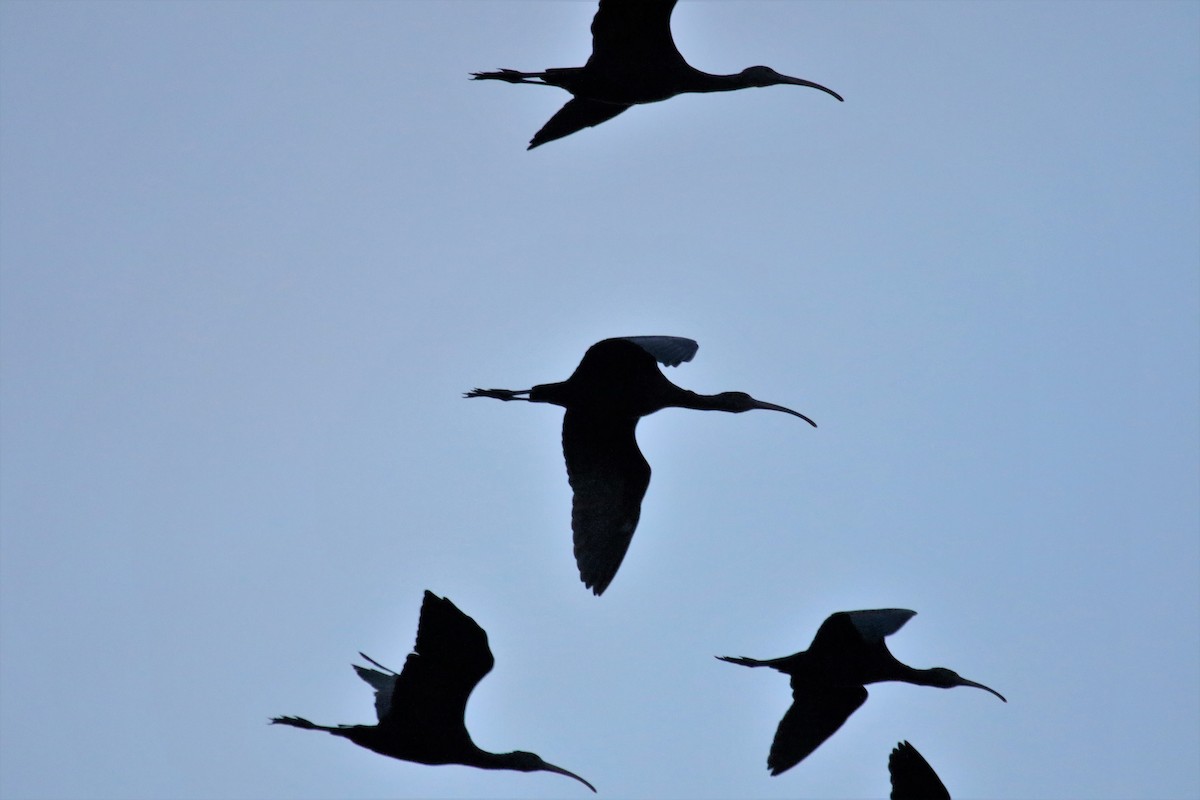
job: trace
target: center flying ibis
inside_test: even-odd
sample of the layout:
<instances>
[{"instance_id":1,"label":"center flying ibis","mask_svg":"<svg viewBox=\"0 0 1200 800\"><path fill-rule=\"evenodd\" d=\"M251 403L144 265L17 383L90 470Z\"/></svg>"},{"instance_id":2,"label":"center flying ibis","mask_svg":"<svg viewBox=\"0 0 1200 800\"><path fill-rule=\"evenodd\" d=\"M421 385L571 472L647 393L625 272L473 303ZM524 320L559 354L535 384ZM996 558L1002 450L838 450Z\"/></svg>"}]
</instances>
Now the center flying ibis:
<instances>
[{"instance_id":1,"label":"center flying ibis","mask_svg":"<svg viewBox=\"0 0 1200 800\"><path fill-rule=\"evenodd\" d=\"M634 105L665 100L682 93L706 93L785 84L815 88L841 101L842 96L818 83L781 74L766 66L753 66L731 76L705 73L689 65L678 51L671 34L670 19L677 0L601 0L591 26L593 52L583 67L548 69L542 72L522 72L510 69L472 73L474 80L491 80L561 87L575 96L532 137L528 149L607 121Z\"/></svg>"},{"instance_id":2,"label":"center flying ibis","mask_svg":"<svg viewBox=\"0 0 1200 800\"><path fill-rule=\"evenodd\" d=\"M553 772L578 780L594 792L595 788L580 776L542 760L537 754L527 752L491 753L476 747L465 726L464 713L470 693L495 665L484 629L447 599L425 591L414 650L398 674L363 654L359 654L379 670L353 665L359 676L374 688L378 725L319 726L304 718L289 716L272 718L271 723L327 732L383 755L424 764L459 764L486 769Z\"/></svg>"},{"instance_id":3,"label":"center flying ibis","mask_svg":"<svg viewBox=\"0 0 1200 800\"><path fill-rule=\"evenodd\" d=\"M639 519L641 504L652 473L636 442L635 429L640 418L669 407L739 413L754 409L779 411L799 417L815 427L813 420L791 409L757 400L742 391L703 395L676 386L660 372L655 361L671 367L692 359L699 346L691 339L668 336L635 336L607 339L591 346L570 378L563 382L539 385L528 390L474 389L463 396L555 404L564 408L562 441L569 483L573 490L572 521L575 554L582 581L598 596L608 587L624 558Z\"/></svg>"},{"instance_id":4,"label":"center flying ibis","mask_svg":"<svg viewBox=\"0 0 1200 800\"><path fill-rule=\"evenodd\" d=\"M892 788L889 800L951 800L950 794L934 770L917 750L909 742L905 741L898 744L891 752L888 764Z\"/></svg>"},{"instance_id":5,"label":"center flying ibis","mask_svg":"<svg viewBox=\"0 0 1200 800\"><path fill-rule=\"evenodd\" d=\"M742 657L717 657L721 660L749 667L770 667L791 677L793 703L779 725L766 762L772 775L778 775L796 765L833 734L869 697L864 685L884 681L898 681L941 688L968 686L986 690L1006 702L1004 697L991 688L964 678L946 668L915 669L900 662L889 652L884 639L901 628L916 612L903 609L882 609L834 613L823 622L808 650L771 660L758 660Z\"/></svg>"}]
</instances>

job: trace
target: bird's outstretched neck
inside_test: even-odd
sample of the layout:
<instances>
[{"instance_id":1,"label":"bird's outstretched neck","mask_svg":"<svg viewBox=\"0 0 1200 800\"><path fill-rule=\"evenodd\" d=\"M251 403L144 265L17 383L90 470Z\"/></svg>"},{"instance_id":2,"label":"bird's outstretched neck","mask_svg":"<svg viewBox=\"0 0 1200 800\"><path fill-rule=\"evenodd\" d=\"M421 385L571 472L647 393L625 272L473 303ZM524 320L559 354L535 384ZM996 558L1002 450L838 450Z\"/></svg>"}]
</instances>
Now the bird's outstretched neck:
<instances>
[{"instance_id":1,"label":"bird's outstretched neck","mask_svg":"<svg viewBox=\"0 0 1200 800\"><path fill-rule=\"evenodd\" d=\"M949 669L940 667L925 669L918 669L901 664L904 669L906 677L901 679L917 685L931 686L938 688L952 688L962 686L977 688L992 694L1003 701L1008 702L1004 696L992 688L977 682L966 679Z\"/></svg>"},{"instance_id":2,"label":"bird's outstretched neck","mask_svg":"<svg viewBox=\"0 0 1200 800\"><path fill-rule=\"evenodd\" d=\"M540 771L550 772L572 778L586 786L595 794L596 790L592 784L580 776L570 771L545 761L539 756L533 753L522 751L517 751L505 753L492 753L475 747L475 752L467 763L472 766L485 769L503 769L527 772Z\"/></svg>"},{"instance_id":3,"label":"bird's outstretched neck","mask_svg":"<svg viewBox=\"0 0 1200 800\"><path fill-rule=\"evenodd\" d=\"M814 427L817 427L815 422L805 415L786 407L758 400L743 392L724 392L713 395L701 394L687 390L682 390L673 404L695 410L716 410L734 413L741 413L751 410L772 410L795 416L804 420Z\"/></svg>"},{"instance_id":4,"label":"bird's outstretched neck","mask_svg":"<svg viewBox=\"0 0 1200 800\"><path fill-rule=\"evenodd\" d=\"M842 96L831 89L815 82L781 74L768 67L762 66L753 66L735 74L717 74L707 73L696 70L692 75L688 91L701 92L723 92L755 87L764 87L778 85L793 85L816 89L829 95L840 101L844 100Z\"/></svg>"}]
</instances>

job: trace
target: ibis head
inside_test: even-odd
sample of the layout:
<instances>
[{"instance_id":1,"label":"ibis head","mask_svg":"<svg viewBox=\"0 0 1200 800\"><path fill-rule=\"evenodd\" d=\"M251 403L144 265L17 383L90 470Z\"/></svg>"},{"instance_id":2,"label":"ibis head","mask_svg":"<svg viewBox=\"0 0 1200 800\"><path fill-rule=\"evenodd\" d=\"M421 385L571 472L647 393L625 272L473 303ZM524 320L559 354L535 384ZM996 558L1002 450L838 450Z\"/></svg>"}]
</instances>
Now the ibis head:
<instances>
[{"instance_id":1,"label":"ibis head","mask_svg":"<svg viewBox=\"0 0 1200 800\"><path fill-rule=\"evenodd\" d=\"M582 783L596 793L595 787L580 776L570 771L547 762L534 753L523 751L513 751L513 752L495 755L497 762L504 768L522 772L547 771L570 777Z\"/></svg>"},{"instance_id":2,"label":"ibis head","mask_svg":"<svg viewBox=\"0 0 1200 800\"><path fill-rule=\"evenodd\" d=\"M941 667L935 667L927 670L922 670L925 674L926 685L942 688L952 688L960 686L967 686L977 688L989 692L1005 702L1006 698L998 692L988 686L964 678L952 670Z\"/></svg>"},{"instance_id":3,"label":"ibis head","mask_svg":"<svg viewBox=\"0 0 1200 800\"><path fill-rule=\"evenodd\" d=\"M824 92L843 102L842 96L829 88L815 82L782 74L769 67L759 65L746 68L736 76L742 87L764 87L778 85L792 85L813 88Z\"/></svg>"}]
</instances>

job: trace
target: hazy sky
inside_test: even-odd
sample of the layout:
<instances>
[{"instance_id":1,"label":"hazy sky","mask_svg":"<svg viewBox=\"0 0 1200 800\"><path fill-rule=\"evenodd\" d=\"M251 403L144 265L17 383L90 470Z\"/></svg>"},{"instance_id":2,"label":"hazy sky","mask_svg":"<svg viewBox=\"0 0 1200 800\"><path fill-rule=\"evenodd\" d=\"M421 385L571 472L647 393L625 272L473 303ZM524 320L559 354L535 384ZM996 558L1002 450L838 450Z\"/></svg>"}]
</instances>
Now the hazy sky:
<instances>
[{"instance_id":1,"label":"hazy sky","mask_svg":"<svg viewBox=\"0 0 1200 800\"><path fill-rule=\"evenodd\" d=\"M721 73L759 63L833 87L846 101L794 86L671 99L526 153L525 142L569 96L556 89L468 81L471 70L582 65L594 2L64 2L0 2L0 435L0 795L6 798L586 797L587 789L561 776L422 766L386 759L323 734L266 725L271 716L296 713L321 723L373 722L371 689L350 670L359 650L398 669L413 644L423 589L447 596L488 631L497 666L471 699L467 722L482 748L533 750L617 798L886 797L888 752L908 738L959 798L1190 798L1200 791L1200 3L682 1L673 20L677 43L695 67ZM626 334L675 334L700 341L697 359L667 374L694 391L742 390L813 416L818 430L784 414L665 411L642 421L638 439L655 471L628 559L603 598L584 590L573 563L558 408L460 398L472 386L515 388L567 378L591 342ZM713 655L781 656L805 648L828 613L885 606L920 612L889 643L913 667L947 666L1008 696L884 683L832 739L792 771L770 778L764 759L790 696L785 676L721 663Z\"/></svg>"}]
</instances>

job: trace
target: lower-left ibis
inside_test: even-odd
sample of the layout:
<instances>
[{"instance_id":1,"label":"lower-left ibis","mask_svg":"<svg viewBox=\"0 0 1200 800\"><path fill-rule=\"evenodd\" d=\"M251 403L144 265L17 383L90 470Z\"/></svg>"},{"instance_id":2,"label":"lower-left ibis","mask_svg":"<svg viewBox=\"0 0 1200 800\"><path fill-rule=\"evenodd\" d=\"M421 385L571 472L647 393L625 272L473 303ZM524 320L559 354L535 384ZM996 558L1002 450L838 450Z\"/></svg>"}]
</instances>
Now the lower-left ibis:
<instances>
[{"instance_id":1,"label":"lower-left ibis","mask_svg":"<svg viewBox=\"0 0 1200 800\"><path fill-rule=\"evenodd\" d=\"M327 732L383 755L424 764L459 764L486 769L553 772L576 779L595 792L595 787L581 777L528 752L491 753L476 746L465 727L464 713L470 693L495 665L485 630L448 600L425 591L414 650L407 658L400 674L388 669L361 652L361 656L380 670L353 665L359 676L374 688L378 724L322 726L303 718L288 716L272 718L271 723Z\"/></svg>"}]
</instances>

